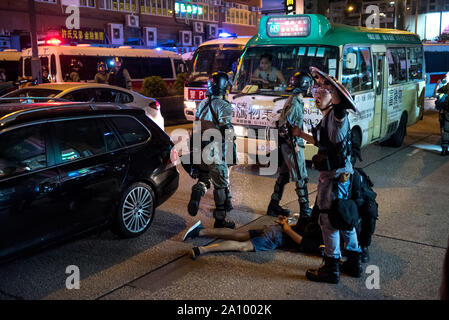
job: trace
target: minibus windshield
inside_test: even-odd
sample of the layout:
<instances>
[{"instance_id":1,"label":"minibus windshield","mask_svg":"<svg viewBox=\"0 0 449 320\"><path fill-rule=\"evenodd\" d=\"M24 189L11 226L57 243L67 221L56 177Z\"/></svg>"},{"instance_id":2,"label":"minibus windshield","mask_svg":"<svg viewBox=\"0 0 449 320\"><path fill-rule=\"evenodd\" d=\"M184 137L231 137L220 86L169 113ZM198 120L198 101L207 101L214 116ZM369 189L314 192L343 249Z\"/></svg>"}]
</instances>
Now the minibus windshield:
<instances>
[{"instance_id":1,"label":"minibus windshield","mask_svg":"<svg viewBox=\"0 0 449 320\"><path fill-rule=\"evenodd\" d=\"M336 77L338 73L338 48L330 46L298 45L290 45L286 46L261 46L248 48L243 56L235 77L231 93L239 93L244 92L272 94L284 94L291 76L298 71L307 72L310 66L314 66L331 75Z\"/></svg>"}]
</instances>

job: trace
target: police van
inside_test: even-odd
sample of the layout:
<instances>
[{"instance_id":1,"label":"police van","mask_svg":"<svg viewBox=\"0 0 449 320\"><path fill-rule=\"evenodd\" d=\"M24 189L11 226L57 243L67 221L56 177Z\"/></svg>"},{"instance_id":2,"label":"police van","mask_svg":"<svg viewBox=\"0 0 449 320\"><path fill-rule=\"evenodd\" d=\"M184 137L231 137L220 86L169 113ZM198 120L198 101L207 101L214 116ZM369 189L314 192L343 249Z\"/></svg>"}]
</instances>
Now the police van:
<instances>
[{"instance_id":1,"label":"police van","mask_svg":"<svg viewBox=\"0 0 449 320\"><path fill-rule=\"evenodd\" d=\"M48 69L53 82L63 82L65 75L70 73L70 63L72 59L76 59L81 63L82 67L79 72L81 81L86 82L93 82L97 69L97 63L102 62L110 68L113 68L113 57L117 56L122 58L123 62L131 77L133 90L137 90L141 89L143 81L147 76L160 76L168 83L173 83L176 79L178 73L185 72L185 65L181 56L175 52L159 49L139 49L128 46L124 46L116 48L94 46L87 44L82 44L75 46L38 46L38 52L42 66L46 66ZM31 59L32 53L31 48L22 51L23 77L31 77Z\"/></svg>"}]
</instances>

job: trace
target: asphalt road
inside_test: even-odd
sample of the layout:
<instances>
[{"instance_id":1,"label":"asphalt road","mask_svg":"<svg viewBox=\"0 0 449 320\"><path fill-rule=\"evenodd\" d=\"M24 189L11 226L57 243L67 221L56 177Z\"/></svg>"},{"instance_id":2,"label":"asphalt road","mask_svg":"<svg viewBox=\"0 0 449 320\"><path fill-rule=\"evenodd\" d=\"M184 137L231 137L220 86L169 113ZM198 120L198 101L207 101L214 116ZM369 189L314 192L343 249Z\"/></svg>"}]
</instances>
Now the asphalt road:
<instances>
[{"instance_id":1,"label":"asphalt road","mask_svg":"<svg viewBox=\"0 0 449 320\"><path fill-rule=\"evenodd\" d=\"M336 285L309 282L305 277L306 269L319 267L322 258L314 256L280 250L255 253L225 253L202 256L194 261L187 257L187 251L194 245L210 243L215 239L203 238L182 242L182 237L187 228L200 219L205 226L212 226L213 195L211 189L203 199L197 217L190 217L186 208L193 182L181 168L180 187L172 198L157 209L155 218L149 230L138 239L120 240L108 231L103 231L0 266L0 299L262 299L437 299L441 281L443 260L447 247L449 232L448 200L449 196L449 157L439 156L439 130L436 113L427 110L423 121L409 128L404 145L398 149L372 145L363 150L364 161L359 163L373 180L379 203L379 220L370 250L372 260L363 266L373 265L379 269L379 289L368 289L365 282L370 274L364 274L360 280L342 275L340 284ZM231 176L234 210L230 213L238 227L247 229L274 222L265 213L275 181L273 176L260 176L255 165L239 165L232 169ZM80 289L66 290L66 268L71 265L79 266L81 280ZM299 210L292 182L287 187L281 204L295 212ZM310 169L309 193L312 206L316 190L317 172Z\"/></svg>"}]
</instances>

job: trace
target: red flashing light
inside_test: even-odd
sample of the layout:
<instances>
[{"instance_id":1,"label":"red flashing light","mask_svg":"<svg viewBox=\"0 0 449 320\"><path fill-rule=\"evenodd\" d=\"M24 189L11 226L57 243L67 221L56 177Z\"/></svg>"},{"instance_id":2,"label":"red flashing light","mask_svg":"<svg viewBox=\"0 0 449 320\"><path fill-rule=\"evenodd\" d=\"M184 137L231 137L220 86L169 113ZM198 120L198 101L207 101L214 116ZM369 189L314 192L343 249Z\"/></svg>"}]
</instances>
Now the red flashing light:
<instances>
[{"instance_id":1,"label":"red flashing light","mask_svg":"<svg viewBox=\"0 0 449 320\"><path fill-rule=\"evenodd\" d=\"M51 38L53 39L46 40L46 44L49 45L53 45L57 46L61 44L62 42L61 40L56 38Z\"/></svg>"}]
</instances>

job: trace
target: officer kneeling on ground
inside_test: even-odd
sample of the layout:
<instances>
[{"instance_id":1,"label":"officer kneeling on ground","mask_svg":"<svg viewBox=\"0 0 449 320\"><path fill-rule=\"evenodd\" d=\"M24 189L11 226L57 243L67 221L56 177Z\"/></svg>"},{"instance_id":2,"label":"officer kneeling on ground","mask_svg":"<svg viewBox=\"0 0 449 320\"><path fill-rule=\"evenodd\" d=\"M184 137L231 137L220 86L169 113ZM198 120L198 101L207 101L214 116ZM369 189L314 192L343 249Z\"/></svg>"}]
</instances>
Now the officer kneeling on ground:
<instances>
[{"instance_id":1,"label":"officer kneeling on ground","mask_svg":"<svg viewBox=\"0 0 449 320\"><path fill-rule=\"evenodd\" d=\"M206 148L211 151L206 155L208 159L207 163L202 159L199 169L199 182L192 187L192 193L188 208L189 214L196 215L201 197L206 193L208 186L208 179L210 178L214 187L214 199L216 207L213 214L215 219L214 228L235 228L235 222L226 219L227 213L232 210L230 189L229 188L229 172L228 165L232 165L237 163L236 152L234 140L230 141L226 141L227 136L235 137L232 124L231 126L232 114L232 106L224 97L229 84L228 75L223 72L216 72L209 78L207 91L208 97L201 101L197 109L195 116L195 124L200 120L201 128L201 137L203 137L204 132L209 129L216 129L220 132L222 141L216 141L212 140L204 142L200 149L204 150ZM194 131L198 130L194 124ZM233 156L230 160L229 154Z\"/></svg>"},{"instance_id":2,"label":"officer kneeling on ground","mask_svg":"<svg viewBox=\"0 0 449 320\"><path fill-rule=\"evenodd\" d=\"M304 108L303 95L307 93L312 83L312 78L307 74L303 72L297 72L292 77L290 81L290 86L293 90L292 94L286 102L278 120L277 126L279 134L278 140L279 160L279 173L267 211L267 215L274 216L282 215L288 216L290 211L281 207L279 203L282 197L285 186L290 180L296 182L296 192L298 197L300 210L300 217L310 217L311 211L309 207L307 183L308 179L304 155L304 143L302 139L292 136L290 131L292 127L303 128Z\"/></svg>"},{"instance_id":3,"label":"officer kneeling on ground","mask_svg":"<svg viewBox=\"0 0 449 320\"><path fill-rule=\"evenodd\" d=\"M316 169L320 171L317 192L316 204L320 212L319 219L325 247L324 265L317 270L308 270L305 275L309 280L323 282L338 283L340 276L340 233L342 234L348 259L342 264L342 272L354 277L360 277L362 273L360 249L355 228L358 218L357 207L353 200L349 200L350 192L350 175L354 173L351 161L351 131L346 109L357 110L353 99L344 87L317 68L311 67L311 72L317 84L313 91L316 106L323 113L323 118L314 130L313 137L296 127L292 130L294 134L317 146L319 150L312 160ZM344 216L349 217L349 227L343 229L341 221Z\"/></svg>"}]
</instances>

